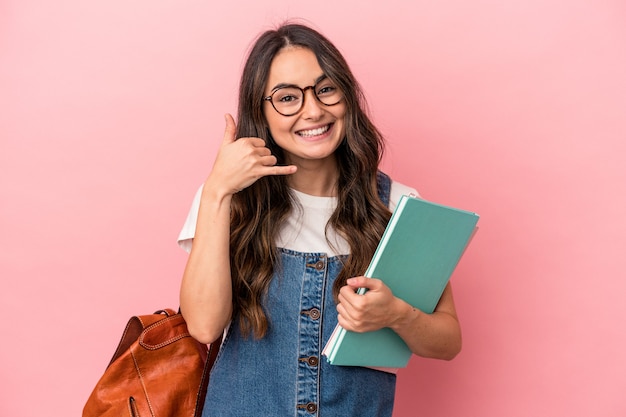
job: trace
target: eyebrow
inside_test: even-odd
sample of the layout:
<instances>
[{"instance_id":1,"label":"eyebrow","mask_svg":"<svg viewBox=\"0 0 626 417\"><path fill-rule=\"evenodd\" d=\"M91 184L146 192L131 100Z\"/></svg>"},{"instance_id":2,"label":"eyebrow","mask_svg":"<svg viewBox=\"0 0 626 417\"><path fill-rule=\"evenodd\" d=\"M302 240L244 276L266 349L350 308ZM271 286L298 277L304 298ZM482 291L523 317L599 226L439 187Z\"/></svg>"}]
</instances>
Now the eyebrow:
<instances>
[{"instance_id":1,"label":"eyebrow","mask_svg":"<svg viewBox=\"0 0 626 417\"><path fill-rule=\"evenodd\" d=\"M283 83L279 83L271 89L271 93L275 92L277 90L282 88L295 87L300 88L299 86L295 84ZM318 83L327 78L328 78L326 74L323 74L317 78L314 83L313 86L317 85Z\"/></svg>"}]
</instances>

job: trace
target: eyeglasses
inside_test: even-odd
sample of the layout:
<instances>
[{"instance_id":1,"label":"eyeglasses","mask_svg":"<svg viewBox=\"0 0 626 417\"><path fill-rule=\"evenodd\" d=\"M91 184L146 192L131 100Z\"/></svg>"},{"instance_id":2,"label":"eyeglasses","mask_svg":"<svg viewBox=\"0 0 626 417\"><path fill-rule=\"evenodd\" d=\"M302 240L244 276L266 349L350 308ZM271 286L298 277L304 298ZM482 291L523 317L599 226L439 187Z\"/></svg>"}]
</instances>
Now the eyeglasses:
<instances>
[{"instance_id":1,"label":"eyeglasses","mask_svg":"<svg viewBox=\"0 0 626 417\"><path fill-rule=\"evenodd\" d=\"M319 102L326 106L332 106L337 104L342 100L343 96L342 92L328 78L324 77L314 85L303 88L293 85L286 85L280 86L273 91L270 95L263 98L264 101L269 101L277 112L284 116L292 116L298 113L302 109L304 102L305 92L310 89L314 91L314 95Z\"/></svg>"}]
</instances>

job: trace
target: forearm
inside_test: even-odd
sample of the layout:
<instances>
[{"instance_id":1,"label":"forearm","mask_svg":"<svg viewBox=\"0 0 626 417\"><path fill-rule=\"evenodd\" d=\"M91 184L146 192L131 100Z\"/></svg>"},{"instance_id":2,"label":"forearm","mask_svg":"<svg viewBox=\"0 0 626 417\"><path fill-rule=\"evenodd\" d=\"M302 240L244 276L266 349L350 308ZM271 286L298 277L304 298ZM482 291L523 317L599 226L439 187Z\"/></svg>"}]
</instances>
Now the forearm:
<instances>
[{"instance_id":1,"label":"forearm","mask_svg":"<svg viewBox=\"0 0 626 417\"><path fill-rule=\"evenodd\" d=\"M232 310L232 288L229 253L230 231L230 210L231 194L220 195L208 182L203 191L193 244L185 269L182 281L180 295L180 305L191 335L198 340L205 343L209 343L217 339L221 334L231 318Z\"/></svg>"},{"instance_id":2,"label":"forearm","mask_svg":"<svg viewBox=\"0 0 626 417\"><path fill-rule=\"evenodd\" d=\"M425 313L396 298L393 308L397 318L390 326L405 342L414 354L424 357L449 360L453 359L460 351L462 346L462 340L460 327L452 298L451 289L448 285L435 311L431 314Z\"/></svg>"},{"instance_id":3,"label":"forearm","mask_svg":"<svg viewBox=\"0 0 626 417\"><path fill-rule=\"evenodd\" d=\"M187 322L190 333L199 341L210 343L218 338L232 317L232 279L230 267L230 206L233 194L245 189L263 176L272 175L291 175L297 171L296 165L276 166L277 159L265 145L265 140L253 137L236 138L236 125L231 115L225 115L226 127L223 140L212 168L203 189L192 248L185 270L181 286L180 299L181 310Z\"/></svg>"}]
</instances>

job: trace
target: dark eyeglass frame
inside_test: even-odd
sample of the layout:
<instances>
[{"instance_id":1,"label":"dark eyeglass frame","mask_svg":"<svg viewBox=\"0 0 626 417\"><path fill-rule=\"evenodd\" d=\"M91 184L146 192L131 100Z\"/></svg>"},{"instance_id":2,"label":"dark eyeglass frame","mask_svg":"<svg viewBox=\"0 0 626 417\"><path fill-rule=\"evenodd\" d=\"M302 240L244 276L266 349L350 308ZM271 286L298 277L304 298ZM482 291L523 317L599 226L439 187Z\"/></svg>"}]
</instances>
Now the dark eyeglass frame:
<instances>
[{"instance_id":1,"label":"dark eyeglass frame","mask_svg":"<svg viewBox=\"0 0 626 417\"><path fill-rule=\"evenodd\" d=\"M343 99L343 94L340 94L340 97L336 103L328 104L324 103L316 93L316 87L323 81L328 78L324 76L318 80L314 85L307 86L303 88L296 85L288 84L290 85L282 85L274 90L269 96L263 97L263 101L269 101L276 112L284 116L288 117L293 116L297 114L301 111L304 106L305 101L306 97L306 90L313 89L313 94L317 101L325 106L329 107L334 106L340 103ZM295 112L287 114L283 113L277 109L274 103L273 98L274 94L285 88L294 88L300 90L302 93L302 101L299 108ZM338 87L333 86L334 88Z\"/></svg>"}]
</instances>

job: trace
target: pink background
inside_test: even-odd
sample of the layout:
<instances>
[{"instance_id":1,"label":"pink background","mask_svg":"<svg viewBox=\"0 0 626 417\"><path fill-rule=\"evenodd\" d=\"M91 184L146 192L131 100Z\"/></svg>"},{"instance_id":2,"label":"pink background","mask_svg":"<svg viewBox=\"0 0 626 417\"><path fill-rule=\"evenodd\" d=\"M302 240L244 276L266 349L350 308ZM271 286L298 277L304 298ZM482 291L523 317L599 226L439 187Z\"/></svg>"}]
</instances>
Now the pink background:
<instances>
[{"instance_id":1,"label":"pink background","mask_svg":"<svg viewBox=\"0 0 626 417\"><path fill-rule=\"evenodd\" d=\"M208 172L223 131L223 113L234 112L238 78L245 52L256 33L289 17L307 18L341 48L366 90L375 121L390 141L384 169L430 199L481 213L481 229L454 276L455 295L464 331L464 350L454 362L441 362L416 358L400 373L395 416L626 416L626 379L624 294L626 147L626 6L622 0L434 1L233 1L222 2L155 0L61 1L5 0L0 2L0 259L1 293L0 416L76 416L108 362L129 316L177 306L179 283L186 256L174 243L194 192Z\"/></svg>"}]
</instances>

